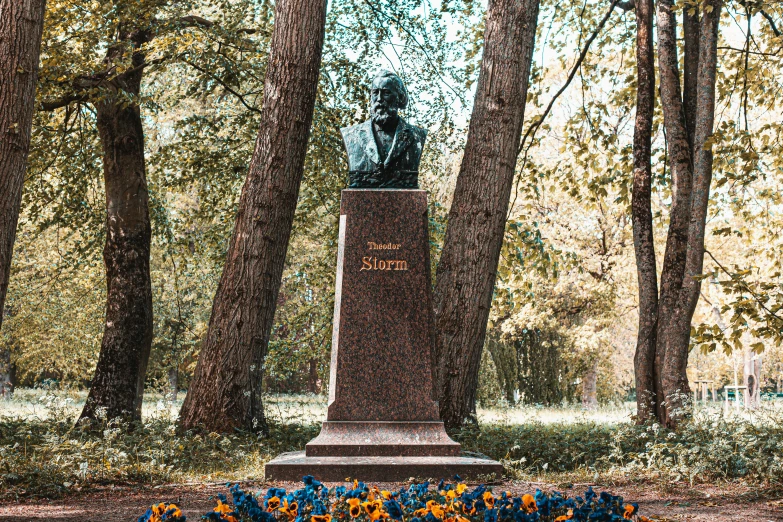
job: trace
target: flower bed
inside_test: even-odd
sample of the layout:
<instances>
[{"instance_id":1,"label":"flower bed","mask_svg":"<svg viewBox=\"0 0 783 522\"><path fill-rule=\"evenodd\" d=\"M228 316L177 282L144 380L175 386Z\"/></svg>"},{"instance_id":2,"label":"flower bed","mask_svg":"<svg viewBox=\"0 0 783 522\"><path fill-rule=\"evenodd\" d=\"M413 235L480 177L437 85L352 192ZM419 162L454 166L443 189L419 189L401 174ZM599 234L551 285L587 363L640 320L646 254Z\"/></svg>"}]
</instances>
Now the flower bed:
<instances>
[{"instance_id":1,"label":"flower bed","mask_svg":"<svg viewBox=\"0 0 783 522\"><path fill-rule=\"evenodd\" d=\"M521 497L513 497L507 492L498 493L482 485L471 490L463 483L447 484L442 481L434 488L427 482L412 485L395 492L386 491L354 480L352 489L342 486L329 489L309 475L304 479L304 488L289 493L284 489L272 487L255 495L243 492L238 484L229 487L232 498L231 505L223 494L218 495L217 505L213 511L202 516L202 520L221 522L373 522L383 519L405 522L542 522L584 521L613 522L628 520L643 522L650 520L638 514L638 506L634 503L624 503L622 498L605 492L597 494L590 488L581 496L570 497L558 492L547 494L539 490ZM187 519L176 505L163 503L151 507L137 522L183 522Z\"/></svg>"}]
</instances>

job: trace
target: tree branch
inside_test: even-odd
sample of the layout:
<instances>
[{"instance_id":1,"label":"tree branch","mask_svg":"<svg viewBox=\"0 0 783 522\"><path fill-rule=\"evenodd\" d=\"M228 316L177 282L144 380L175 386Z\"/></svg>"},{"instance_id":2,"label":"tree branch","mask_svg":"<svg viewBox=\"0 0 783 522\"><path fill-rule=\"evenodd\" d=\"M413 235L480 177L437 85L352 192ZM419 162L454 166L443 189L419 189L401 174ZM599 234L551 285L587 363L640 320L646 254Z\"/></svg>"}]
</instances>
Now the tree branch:
<instances>
[{"instance_id":1,"label":"tree branch","mask_svg":"<svg viewBox=\"0 0 783 522\"><path fill-rule=\"evenodd\" d=\"M755 293L745 281L728 271L712 254L709 250L705 249L704 251L720 269L726 275L730 277L730 279L736 282L740 285L748 292L764 311L782 323L783 323L783 319L774 312L768 308L758 295Z\"/></svg>"},{"instance_id":2,"label":"tree branch","mask_svg":"<svg viewBox=\"0 0 783 522\"><path fill-rule=\"evenodd\" d=\"M233 89L217 76L213 73L188 60L183 60L184 62L200 72L209 76L221 85L227 91L238 99L247 109L260 114L261 110L249 104L245 101L244 96Z\"/></svg>"},{"instance_id":3,"label":"tree branch","mask_svg":"<svg viewBox=\"0 0 783 522\"><path fill-rule=\"evenodd\" d=\"M535 134L551 111L554 104L559 97L563 94L574 78L585 59L592 43L605 26L615 8L618 4L620 0L612 0L609 9L590 36L586 42L579 56L577 61L572 68L564 84L553 97L550 101L544 112L528 129L523 137L517 154L521 153L528 138L534 139ZM525 155L527 158L527 149ZM530 145L526 148L529 150Z\"/></svg>"},{"instance_id":4,"label":"tree branch","mask_svg":"<svg viewBox=\"0 0 783 522\"><path fill-rule=\"evenodd\" d=\"M38 108L39 111L50 112L60 108L66 107L72 103L77 102L81 103L87 101L88 97L84 94L71 94L58 99L45 101L40 104Z\"/></svg>"},{"instance_id":5,"label":"tree branch","mask_svg":"<svg viewBox=\"0 0 783 522\"><path fill-rule=\"evenodd\" d=\"M535 134L551 111L556 100L563 94L570 84L587 56L590 47L592 43L605 26L614 10L620 2L620 0L612 0L608 10L586 42L576 62L570 72L565 83L551 99L544 112L539 118L530 125L522 138L517 154L517 157L524 150L524 155L520 171L525 169L527 163L529 151L535 138ZM518 190L520 176L518 179L514 197L514 201L509 207L507 217L509 219L515 203ZM531 141L525 146L529 137Z\"/></svg>"},{"instance_id":6,"label":"tree branch","mask_svg":"<svg viewBox=\"0 0 783 522\"><path fill-rule=\"evenodd\" d=\"M771 29L776 37L781 37L781 31L777 27L773 18L773 17L763 10L759 10L760 14L767 20L769 24Z\"/></svg>"}]
</instances>

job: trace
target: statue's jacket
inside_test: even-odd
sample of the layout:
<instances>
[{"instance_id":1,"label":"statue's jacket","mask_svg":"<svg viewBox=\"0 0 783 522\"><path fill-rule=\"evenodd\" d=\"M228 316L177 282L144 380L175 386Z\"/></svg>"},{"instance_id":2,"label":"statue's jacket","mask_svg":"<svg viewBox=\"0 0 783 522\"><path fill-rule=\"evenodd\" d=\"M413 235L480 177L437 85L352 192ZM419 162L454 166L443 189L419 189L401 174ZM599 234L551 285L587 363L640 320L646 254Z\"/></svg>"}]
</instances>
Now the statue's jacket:
<instances>
[{"instance_id":1,"label":"statue's jacket","mask_svg":"<svg viewBox=\"0 0 783 522\"><path fill-rule=\"evenodd\" d=\"M426 129L407 124L404 119L399 118L398 124L390 151L386 159L382 161L376 143L371 120L352 126L341 129L349 161L349 180L351 188L418 188L418 173L421 154L427 134Z\"/></svg>"}]
</instances>

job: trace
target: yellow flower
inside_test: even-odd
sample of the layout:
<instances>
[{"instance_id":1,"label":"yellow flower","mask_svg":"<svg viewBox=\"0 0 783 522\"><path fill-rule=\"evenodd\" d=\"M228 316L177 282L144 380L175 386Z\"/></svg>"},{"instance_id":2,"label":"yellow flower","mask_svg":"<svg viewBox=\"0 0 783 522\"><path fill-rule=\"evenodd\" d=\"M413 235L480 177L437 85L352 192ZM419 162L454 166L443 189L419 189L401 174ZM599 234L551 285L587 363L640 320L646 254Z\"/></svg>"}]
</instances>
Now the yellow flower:
<instances>
[{"instance_id":1,"label":"yellow flower","mask_svg":"<svg viewBox=\"0 0 783 522\"><path fill-rule=\"evenodd\" d=\"M371 521L375 521L381 518L388 518L388 514L384 513L382 510L383 503L379 500L375 501L369 501L362 503L362 504Z\"/></svg>"},{"instance_id":2,"label":"yellow flower","mask_svg":"<svg viewBox=\"0 0 783 522\"><path fill-rule=\"evenodd\" d=\"M563 522L569 520L573 518L573 510L569 509L567 513L567 515L562 515L556 518L554 522Z\"/></svg>"},{"instance_id":3,"label":"yellow flower","mask_svg":"<svg viewBox=\"0 0 783 522\"><path fill-rule=\"evenodd\" d=\"M529 494L525 494L522 498L523 505L527 513L531 513L537 511L537 506L535 500L533 496Z\"/></svg>"},{"instance_id":4,"label":"yellow flower","mask_svg":"<svg viewBox=\"0 0 783 522\"><path fill-rule=\"evenodd\" d=\"M280 500L278 496L273 496L268 500L267 505L267 512L272 512L279 508L280 504Z\"/></svg>"},{"instance_id":5,"label":"yellow flower","mask_svg":"<svg viewBox=\"0 0 783 522\"><path fill-rule=\"evenodd\" d=\"M431 500L426 503L427 509L430 512L438 519L443 519L445 514L443 507L439 505L435 500Z\"/></svg>"},{"instance_id":6,"label":"yellow flower","mask_svg":"<svg viewBox=\"0 0 783 522\"><path fill-rule=\"evenodd\" d=\"M331 522L332 520L332 515L328 514L324 514L326 515L313 515L311 518L311 522Z\"/></svg>"},{"instance_id":7,"label":"yellow flower","mask_svg":"<svg viewBox=\"0 0 783 522\"><path fill-rule=\"evenodd\" d=\"M384 499L389 500L393 497L392 496L390 492L386 490L382 490L381 493L381 495Z\"/></svg>"},{"instance_id":8,"label":"yellow flower","mask_svg":"<svg viewBox=\"0 0 783 522\"><path fill-rule=\"evenodd\" d=\"M290 520L294 520L296 518L298 509L298 505L296 501L294 501L289 504L287 499L283 499L283 505L280 509L280 512L285 514Z\"/></svg>"},{"instance_id":9,"label":"yellow flower","mask_svg":"<svg viewBox=\"0 0 783 522\"><path fill-rule=\"evenodd\" d=\"M460 495L467 489L467 485L463 483L461 483L457 485L456 489L456 493L459 495Z\"/></svg>"},{"instance_id":10,"label":"yellow flower","mask_svg":"<svg viewBox=\"0 0 783 522\"><path fill-rule=\"evenodd\" d=\"M359 516L361 512L360 504L362 500L355 498L348 499L349 509L349 513L352 518L355 518Z\"/></svg>"},{"instance_id":11,"label":"yellow flower","mask_svg":"<svg viewBox=\"0 0 783 522\"><path fill-rule=\"evenodd\" d=\"M462 504L462 512L467 515L471 515L475 514L476 510L475 506L471 505L470 509L467 509L467 505L466 504Z\"/></svg>"},{"instance_id":12,"label":"yellow flower","mask_svg":"<svg viewBox=\"0 0 783 522\"><path fill-rule=\"evenodd\" d=\"M457 495L456 491L452 490L448 490L450 491L446 492L446 499L449 501L453 501L456 499Z\"/></svg>"},{"instance_id":13,"label":"yellow flower","mask_svg":"<svg viewBox=\"0 0 783 522\"><path fill-rule=\"evenodd\" d=\"M166 507L166 512L173 510L171 513L171 516L176 517L180 517L182 516L181 511L175 504L171 504Z\"/></svg>"},{"instance_id":14,"label":"yellow flower","mask_svg":"<svg viewBox=\"0 0 783 522\"><path fill-rule=\"evenodd\" d=\"M229 513L233 511L229 505L223 503L219 498L217 501L218 504L216 508L215 506L214 512L221 513L221 515L224 514Z\"/></svg>"},{"instance_id":15,"label":"yellow flower","mask_svg":"<svg viewBox=\"0 0 783 522\"><path fill-rule=\"evenodd\" d=\"M487 507L487 509L493 509L495 501L495 499L491 493L491 492L488 491L484 493L483 498L484 502Z\"/></svg>"}]
</instances>

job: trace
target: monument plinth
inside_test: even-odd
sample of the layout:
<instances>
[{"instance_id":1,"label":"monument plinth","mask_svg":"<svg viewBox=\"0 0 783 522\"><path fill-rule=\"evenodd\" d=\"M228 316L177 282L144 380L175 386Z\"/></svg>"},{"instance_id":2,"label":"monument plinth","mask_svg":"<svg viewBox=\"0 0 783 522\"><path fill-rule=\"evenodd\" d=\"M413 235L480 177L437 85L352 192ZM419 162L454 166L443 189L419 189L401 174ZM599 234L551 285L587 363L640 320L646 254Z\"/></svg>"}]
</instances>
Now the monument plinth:
<instances>
[{"instance_id":1,"label":"monument plinth","mask_svg":"<svg viewBox=\"0 0 783 522\"><path fill-rule=\"evenodd\" d=\"M410 477L434 478L501 476L503 467L495 461L460 456L460 446L447 435L432 396L431 355L433 328L429 246L426 191L411 189L347 189L342 192L328 409L327 418L318 437L307 444L304 452L285 454L265 465L267 480L299 480L308 473L323 481L341 481L347 477L378 481L406 480Z\"/></svg>"}]
</instances>

